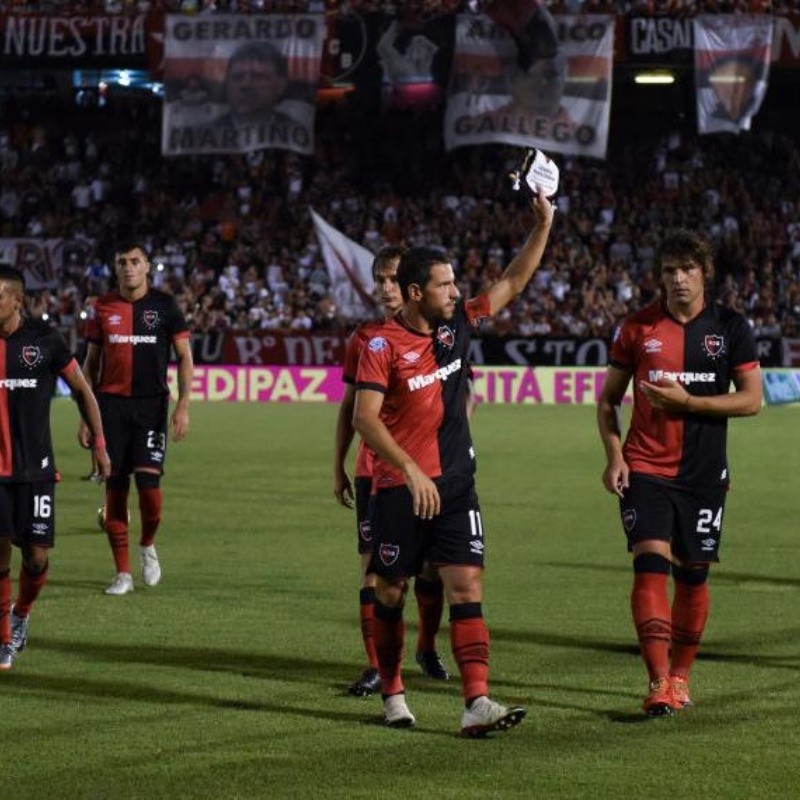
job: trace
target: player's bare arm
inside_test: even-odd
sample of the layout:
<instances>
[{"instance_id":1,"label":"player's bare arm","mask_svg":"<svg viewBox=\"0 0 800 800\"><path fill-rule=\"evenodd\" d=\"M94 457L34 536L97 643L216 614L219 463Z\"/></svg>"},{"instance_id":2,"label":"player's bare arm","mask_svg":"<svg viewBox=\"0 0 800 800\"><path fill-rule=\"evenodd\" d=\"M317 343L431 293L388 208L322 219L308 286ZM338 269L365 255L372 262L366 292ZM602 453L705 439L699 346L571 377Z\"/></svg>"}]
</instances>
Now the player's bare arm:
<instances>
[{"instance_id":1,"label":"player's bare arm","mask_svg":"<svg viewBox=\"0 0 800 800\"><path fill-rule=\"evenodd\" d=\"M85 381L90 389L96 385L99 379L102 352L100 346L95 343L90 342L87 347L87 351L82 368L82 372ZM91 436L90 431L83 417L79 425L78 438L80 445L87 449L91 446Z\"/></svg>"},{"instance_id":2,"label":"player's bare arm","mask_svg":"<svg viewBox=\"0 0 800 800\"><path fill-rule=\"evenodd\" d=\"M597 407L597 426L606 452L607 464L602 477L603 484L608 492L622 497L625 489L629 487L629 468L623 457L621 423L620 414L622 401L632 376L632 372L609 366L607 370Z\"/></svg>"},{"instance_id":3,"label":"player's bare arm","mask_svg":"<svg viewBox=\"0 0 800 800\"><path fill-rule=\"evenodd\" d=\"M193 371L193 362L189 337L176 340L174 344L178 365L177 373L178 397L171 419L172 439L177 442L181 440L188 434L190 426L189 413L189 404Z\"/></svg>"},{"instance_id":4,"label":"player's bare arm","mask_svg":"<svg viewBox=\"0 0 800 800\"><path fill-rule=\"evenodd\" d=\"M657 383L640 382L640 387L644 395L653 406L670 413L687 413L726 417L752 416L760 411L762 404L762 382L760 369L755 368L737 373L733 379L735 391L724 394L708 396L698 396L690 394L679 382L669 379L663 379Z\"/></svg>"},{"instance_id":5,"label":"player's bare arm","mask_svg":"<svg viewBox=\"0 0 800 800\"><path fill-rule=\"evenodd\" d=\"M553 219L554 208L542 191L532 199L531 206L537 221L523 246L514 257L499 280L489 288L487 293L490 305L490 314L494 315L516 298L525 288L540 264L549 235Z\"/></svg>"},{"instance_id":6,"label":"player's bare arm","mask_svg":"<svg viewBox=\"0 0 800 800\"><path fill-rule=\"evenodd\" d=\"M356 431L353 425L353 415L355 404L355 386L346 383L343 398L338 409L335 437L334 465L333 476L333 492L336 499L340 504L348 508L354 508L354 498L352 485L345 469L345 460Z\"/></svg>"},{"instance_id":7,"label":"player's bare arm","mask_svg":"<svg viewBox=\"0 0 800 800\"><path fill-rule=\"evenodd\" d=\"M353 421L354 428L364 440L384 461L401 470L405 476L406 484L412 496L414 514L423 519L430 519L440 512L440 499L437 487L395 440L381 419L380 412L384 397L381 392L360 388L356 393Z\"/></svg>"},{"instance_id":8,"label":"player's bare arm","mask_svg":"<svg viewBox=\"0 0 800 800\"><path fill-rule=\"evenodd\" d=\"M103 480L109 477L111 473L111 466L109 457L106 449L100 412L96 399L89 384L80 368L76 367L62 374L62 376L69 386L77 403L83 421L81 426L86 429L87 447L91 444L99 478Z\"/></svg>"}]
</instances>

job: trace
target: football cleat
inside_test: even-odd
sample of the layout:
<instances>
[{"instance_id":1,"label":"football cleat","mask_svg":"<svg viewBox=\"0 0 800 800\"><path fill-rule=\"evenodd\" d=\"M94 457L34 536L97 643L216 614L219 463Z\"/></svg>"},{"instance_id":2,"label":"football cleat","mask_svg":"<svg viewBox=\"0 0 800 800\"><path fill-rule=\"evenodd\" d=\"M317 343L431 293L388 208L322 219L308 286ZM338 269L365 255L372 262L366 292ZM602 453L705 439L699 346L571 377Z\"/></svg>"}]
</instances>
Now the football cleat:
<instances>
[{"instance_id":1,"label":"football cleat","mask_svg":"<svg viewBox=\"0 0 800 800\"><path fill-rule=\"evenodd\" d=\"M347 688L347 695L358 697L363 697L371 695L380 691L381 683L379 674L377 669L371 668L364 671L360 678Z\"/></svg>"},{"instance_id":2,"label":"football cleat","mask_svg":"<svg viewBox=\"0 0 800 800\"><path fill-rule=\"evenodd\" d=\"M669 679L674 700L678 707L683 708L689 707L693 705L690 695L688 678L675 675L671 675Z\"/></svg>"},{"instance_id":3,"label":"football cleat","mask_svg":"<svg viewBox=\"0 0 800 800\"><path fill-rule=\"evenodd\" d=\"M642 708L647 715L653 717L670 716L680 707L674 697L669 678L660 678L650 682L649 687L649 692L643 703Z\"/></svg>"},{"instance_id":4,"label":"football cleat","mask_svg":"<svg viewBox=\"0 0 800 800\"><path fill-rule=\"evenodd\" d=\"M520 706L506 707L492 700L486 696L480 696L474 700L470 706L463 711L461 722L461 734L470 737L481 737L492 731L505 731L519 724L526 715L526 710Z\"/></svg>"},{"instance_id":5,"label":"football cleat","mask_svg":"<svg viewBox=\"0 0 800 800\"><path fill-rule=\"evenodd\" d=\"M416 654L416 660L425 676L437 680L445 681L449 680L450 676L439 655L434 649L430 651L421 651Z\"/></svg>"},{"instance_id":6,"label":"football cleat","mask_svg":"<svg viewBox=\"0 0 800 800\"><path fill-rule=\"evenodd\" d=\"M161 576L161 570L159 561L155 546L151 544L148 546L140 546L140 558L142 574L145 585L150 586L154 586L159 583Z\"/></svg>"},{"instance_id":7,"label":"football cleat","mask_svg":"<svg viewBox=\"0 0 800 800\"><path fill-rule=\"evenodd\" d=\"M15 652L11 644L8 643L0 645L0 670L9 670L12 668Z\"/></svg>"},{"instance_id":8,"label":"football cleat","mask_svg":"<svg viewBox=\"0 0 800 800\"><path fill-rule=\"evenodd\" d=\"M120 572L115 577L113 581L105 591L105 594L117 596L124 595L135 590L131 574L130 573Z\"/></svg>"},{"instance_id":9,"label":"football cleat","mask_svg":"<svg viewBox=\"0 0 800 800\"><path fill-rule=\"evenodd\" d=\"M27 642L29 617L18 617L12 606L11 613L11 646L16 654L23 651Z\"/></svg>"},{"instance_id":10,"label":"football cleat","mask_svg":"<svg viewBox=\"0 0 800 800\"><path fill-rule=\"evenodd\" d=\"M384 718L386 726L395 727L412 727L415 723L415 718L409 709L405 701L405 693L400 693L388 696L384 700Z\"/></svg>"}]
</instances>

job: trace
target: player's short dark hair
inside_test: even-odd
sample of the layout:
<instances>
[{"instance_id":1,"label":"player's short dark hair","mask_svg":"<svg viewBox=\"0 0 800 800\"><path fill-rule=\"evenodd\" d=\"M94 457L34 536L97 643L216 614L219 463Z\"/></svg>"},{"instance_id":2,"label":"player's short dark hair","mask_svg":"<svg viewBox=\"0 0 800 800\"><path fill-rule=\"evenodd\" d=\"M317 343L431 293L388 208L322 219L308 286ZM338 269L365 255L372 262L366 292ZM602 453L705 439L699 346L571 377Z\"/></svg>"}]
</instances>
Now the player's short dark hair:
<instances>
[{"instance_id":1,"label":"player's short dark hair","mask_svg":"<svg viewBox=\"0 0 800 800\"><path fill-rule=\"evenodd\" d=\"M388 263L396 259L401 258L406 249L401 246L387 246L378 251L374 258L371 269L373 279L377 280L377 273Z\"/></svg>"},{"instance_id":2,"label":"player's short dark hair","mask_svg":"<svg viewBox=\"0 0 800 800\"><path fill-rule=\"evenodd\" d=\"M139 249L145 256L149 262L150 258L147 248L141 239L133 237L122 239L114 246L112 257L112 262L116 262L116 256L120 254L127 253L135 249Z\"/></svg>"},{"instance_id":3,"label":"player's short dark hair","mask_svg":"<svg viewBox=\"0 0 800 800\"><path fill-rule=\"evenodd\" d=\"M408 301L408 287L415 283L421 287L425 286L430 279L431 268L438 264L449 264L450 260L442 249L420 246L410 248L402 253L397 274L398 283L400 287L403 300Z\"/></svg>"},{"instance_id":4,"label":"player's short dark hair","mask_svg":"<svg viewBox=\"0 0 800 800\"><path fill-rule=\"evenodd\" d=\"M21 290L24 294L26 287L24 274L19 270L13 267L6 265L0 265L0 281L9 282L14 282L20 284Z\"/></svg>"},{"instance_id":5,"label":"player's short dark hair","mask_svg":"<svg viewBox=\"0 0 800 800\"><path fill-rule=\"evenodd\" d=\"M267 63L273 66L278 76L285 79L288 75L288 66L286 57L273 45L268 42L247 43L233 52L227 64L226 82L232 68L236 63L244 61L251 61Z\"/></svg>"},{"instance_id":6,"label":"player's short dark hair","mask_svg":"<svg viewBox=\"0 0 800 800\"><path fill-rule=\"evenodd\" d=\"M693 231L681 228L667 232L662 240L658 250L658 256L656 262L656 276L660 280L663 263L668 260L675 261L690 261L701 267L706 281L712 280L714 276L713 251L710 243L707 238Z\"/></svg>"}]
</instances>

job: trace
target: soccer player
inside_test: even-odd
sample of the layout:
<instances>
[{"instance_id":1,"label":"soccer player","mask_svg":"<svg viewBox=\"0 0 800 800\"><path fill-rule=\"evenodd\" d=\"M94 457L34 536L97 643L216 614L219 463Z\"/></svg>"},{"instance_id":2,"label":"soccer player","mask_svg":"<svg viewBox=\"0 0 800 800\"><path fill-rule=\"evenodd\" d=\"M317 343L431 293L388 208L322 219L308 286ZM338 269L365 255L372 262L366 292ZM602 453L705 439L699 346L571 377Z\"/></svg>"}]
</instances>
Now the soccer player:
<instances>
[{"instance_id":1,"label":"soccer player","mask_svg":"<svg viewBox=\"0 0 800 800\"><path fill-rule=\"evenodd\" d=\"M416 720L406 704L401 669L404 641L403 605L409 576L416 574L424 560L439 568L449 609L452 652L459 669L465 706L461 719L462 734L476 736L517 725L526 713L521 707L508 708L488 698L489 636L482 612L482 570L484 562L484 530L474 482L474 451L467 422L466 383L468 379L467 355L472 329L482 319L495 314L523 291L541 261L553 218L553 207L542 193L531 202L538 222L499 280L474 298L461 303L452 266L441 251L419 246L403 253L397 275L403 299L403 309L368 340L359 361L354 416L355 428L377 455L373 470L374 502L372 571L376 574L375 637L386 724L397 727L412 726Z\"/></svg>"},{"instance_id":2,"label":"soccer player","mask_svg":"<svg viewBox=\"0 0 800 800\"><path fill-rule=\"evenodd\" d=\"M661 244L658 267L663 296L624 320L614 336L606 377L598 403L598 426L608 462L602 477L605 489L619 497L621 520L633 558L634 573L631 600L633 618L650 683L642 708L650 716L664 716L691 704L688 681L707 618L709 606L708 578L710 562L717 562L729 474L726 453L727 418L754 415L761 409L762 385L755 343L747 321L739 314L709 301L706 287L715 273L709 243L694 232L679 230L667 235ZM632 420L623 446L618 411L631 379L634 402ZM674 582L674 598L670 607L667 583L671 571Z\"/></svg>"},{"instance_id":3,"label":"soccer player","mask_svg":"<svg viewBox=\"0 0 800 800\"><path fill-rule=\"evenodd\" d=\"M6 266L0 266L0 670L10 670L16 656L26 646L30 610L46 582L49 563L49 552L55 541L55 485L57 478L50 429L50 407L59 375L70 387L90 432L100 478L110 475L110 462L106 451L99 409L91 390L60 335L46 324L23 317L25 285L23 273ZM11 608L12 588L10 574L12 542L20 548L22 557L17 598Z\"/></svg>"},{"instance_id":4,"label":"soccer player","mask_svg":"<svg viewBox=\"0 0 800 800\"><path fill-rule=\"evenodd\" d=\"M170 346L174 347L178 364L178 398L170 422L173 439L179 442L189 431L189 397L193 366L187 324L173 297L149 286L149 262L144 246L132 240L120 245L115 252L114 269L118 287L97 300L94 316L87 326L88 347L83 369L88 382L95 387L108 441L113 473L106 483L105 526L116 568L116 576L105 592L110 595L123 595L133 591L134 585L129 562L127 505L131 472L134 476L138 492L141 523L140 542L140 561L145 586L155 586L162 576L154 539L161 518L162 496L160 485L166 451L169 396L167 374ZM83 424L78 437L85 447L88 443L88 432Z\"/></svg>"},{"instance_id":5,"label":"soccer player","mask_svg":"<svg viewBox=\"0 0 800 800\"><path fill-rule=\"evenodd\" d=\"M347 690L352 696L367 696L380 690L373 631L374 624L375 576L368 571L372 546L369 512L372 475L373 452L361 442L358 449L355 470L355 494L345 469L345 460L355 433L352 420L355 397L355 382L359 358L364 346L381 327L384 322L373 322L360 325L348 340L343 367L345 391L337 416L334 467L334 495L341 504L349 508L355 505L359 553L361 562L360 614L362 638L369 666ZM443 587L436 570L428 566L415 580L414 587L419 613L419 624L416 658L426 676L446 681L449 676L435 648L435 638L439 628L443 607ZM372 270L385 320L391 319L401 308L402 300L396 276L403 247L385 247L375 257Z\"/></svg>"}]
</instances>

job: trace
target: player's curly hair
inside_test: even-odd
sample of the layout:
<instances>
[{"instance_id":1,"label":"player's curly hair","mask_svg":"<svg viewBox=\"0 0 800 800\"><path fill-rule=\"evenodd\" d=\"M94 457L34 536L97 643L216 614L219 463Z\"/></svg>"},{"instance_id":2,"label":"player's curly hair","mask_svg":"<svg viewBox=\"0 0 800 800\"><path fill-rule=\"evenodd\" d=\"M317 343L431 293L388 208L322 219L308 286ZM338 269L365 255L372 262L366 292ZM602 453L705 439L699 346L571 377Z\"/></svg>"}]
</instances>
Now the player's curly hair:
<instances>
[{"instance_id":1,"label":"player's curly hair","mask_svg":"<svg viewBox=\"0 0 800 800\"><path fill-rule=\"evenodd\" d=\"M443 250L429 247L420 246L410 248L402 254L397 274L397 280L400 287L403 300L407 301L409 297L408 289L413 283L423 288L430 279L431 268L438 264L449 264L450 260Z\"/></svg>"},{"instance_id":2,"label":"player's curly hair","mask_svg":"<svg viewBox=\"0 0 800 800\"><path fill-rule=\"evenodd\" d=\"M667 261L692 262L701 267L706 283L712 282L715 273L712 248L708 239L697 232L682 228L678 228L666 233L660 244L656 261L656 276L660 282L663 262Z\"/></svg>"}]
</instances>

